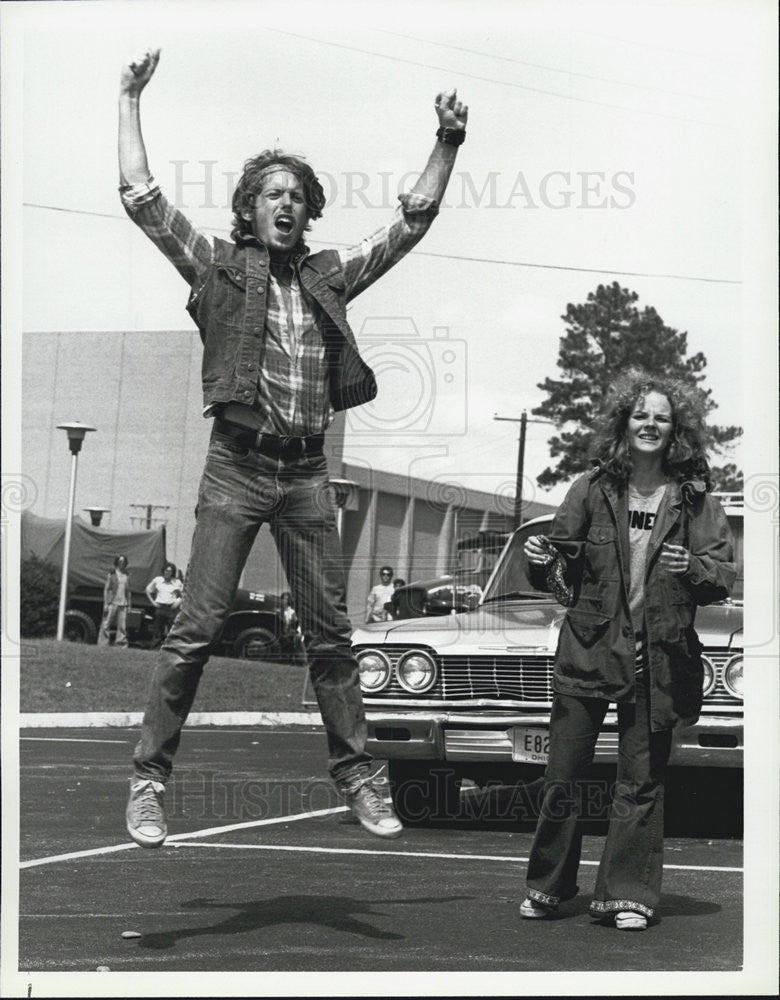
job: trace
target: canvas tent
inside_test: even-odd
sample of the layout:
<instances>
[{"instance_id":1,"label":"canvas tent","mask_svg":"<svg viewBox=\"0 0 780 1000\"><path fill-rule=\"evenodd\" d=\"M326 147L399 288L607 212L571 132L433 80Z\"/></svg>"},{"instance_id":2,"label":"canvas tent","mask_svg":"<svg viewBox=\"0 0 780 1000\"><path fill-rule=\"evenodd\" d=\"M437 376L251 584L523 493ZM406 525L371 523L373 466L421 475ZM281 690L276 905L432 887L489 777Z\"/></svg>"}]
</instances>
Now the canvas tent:
<instances>
[{"instance_id":1,"label":"canvas tent","mask_svg":"<svg viewBox=\"0 0 780 1000\"><path fill-rule=\"evenodd\" d=\"M113 568L115 558L119 555L126 555L132 591L142 592L150 580L161 573L165 560L165 526L143 531L123 532L94 527L75 516L72 522L72 530L68 580L70 586L103 586L108 572ZM21 561L32 555L61 570L64 550L65 520L39 517L26 510L21 517Z\"/></svg>"}]
</instances>

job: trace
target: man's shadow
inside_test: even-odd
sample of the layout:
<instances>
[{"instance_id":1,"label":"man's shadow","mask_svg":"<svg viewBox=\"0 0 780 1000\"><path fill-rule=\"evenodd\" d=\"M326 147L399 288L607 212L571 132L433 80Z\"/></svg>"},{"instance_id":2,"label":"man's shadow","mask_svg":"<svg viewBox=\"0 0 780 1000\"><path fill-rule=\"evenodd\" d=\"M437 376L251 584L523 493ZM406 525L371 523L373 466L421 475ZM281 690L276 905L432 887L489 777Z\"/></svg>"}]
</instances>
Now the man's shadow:
<instances>
[{"instance_id":1,"label":"man's shadow","mask_svg":"<svg viewBox=\"0 0 780 1000\"><path fill-rule=\"evenodd\" d=\"M230 910L235 911L219 923L205 927L189 927L144 935L137 944L143 948L160 950L174 947L179 940L201 936L244 933L282 924L317 924L339 931L379 940L405 940L404 935L382 931L359 917L383 914L374 907L383 903L395 905L456 902L473 898L467 896L423 897L366 901L340 896L311 896L299 895L278 897L247 902L218 902L206 897L183 902L182 907L198 910Z\"/></svg>"}]
</instances>

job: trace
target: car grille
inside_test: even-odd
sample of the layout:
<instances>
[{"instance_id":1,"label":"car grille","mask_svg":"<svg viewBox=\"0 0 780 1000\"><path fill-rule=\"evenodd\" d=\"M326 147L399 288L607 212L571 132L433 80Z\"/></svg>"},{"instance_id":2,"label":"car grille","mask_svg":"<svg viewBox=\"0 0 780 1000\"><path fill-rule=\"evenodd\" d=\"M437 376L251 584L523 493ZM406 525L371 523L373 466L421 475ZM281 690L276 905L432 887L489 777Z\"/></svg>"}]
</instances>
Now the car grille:
<instances>
[{"instance_id":1,"label":"car grille","mask_svg":"<svg viewBox=\"0 0 780 1000\"><path fill-rule=\"evenodd\" d=\"M549 706L552 700L552 685L554 658L551 654L460 655L434 654L439 667L438 677L432 689L422 695L415 695L401 688L394 674L389 686L375 696L383 698L392 697L429 701L462 701L480 699L503 700ZM704 649L704 653L715 667L716 685L705 701L706 706L740 706L741 702L730 694L722 682L723 669L734 654ZM411 647L381 646L382 651L388 655L394 669L402 653L407 652Z\"/></svg>"},{"instance_id":2,"label":"car grille","mask_svg":"<svg viewBox=\"0 0 780 1000\"><path fill-rule=\"evenodd\" d=\"M704 648L703 655L707 657L715 669L716 684L711 692L706 696L704 704L708 706L725 705L732 706L743 703L737 699L728 691L723 682L723 673L726 665L733 657L735 653L713 652Z\"/></svg>"},{"instance_id":3,"label":"car grille","mask_svg":"<svg viewBox=\"0 0 780 1000\"><path fill-rule=\"evenodd\" d=\"M446 656L441 659L441 683L442 697L446 699L481 698L507 699L543 703L550 703L552 696L553 656L522 656L512 655L508 656Z\"/></svg>"}]
</instances>

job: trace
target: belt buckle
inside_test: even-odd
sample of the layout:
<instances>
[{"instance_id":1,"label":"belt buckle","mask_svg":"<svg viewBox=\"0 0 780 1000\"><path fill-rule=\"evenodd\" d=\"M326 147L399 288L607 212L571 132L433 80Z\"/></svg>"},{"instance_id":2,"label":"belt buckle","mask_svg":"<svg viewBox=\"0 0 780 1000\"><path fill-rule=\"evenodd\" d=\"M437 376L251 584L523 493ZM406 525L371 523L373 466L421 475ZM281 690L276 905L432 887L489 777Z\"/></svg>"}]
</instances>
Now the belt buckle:
<instances>
[{"instance_id":1,"label":"belt buckle","mask_svg":"<svg viewBox=\"0 0 780 1000\"><path fill-rule=\"evenodd\" d=\"M280 440L280 452L290 458L299 458L303 453L305 445L301 438L289 436L282 436Z\"/></svg>"}]
</instances>

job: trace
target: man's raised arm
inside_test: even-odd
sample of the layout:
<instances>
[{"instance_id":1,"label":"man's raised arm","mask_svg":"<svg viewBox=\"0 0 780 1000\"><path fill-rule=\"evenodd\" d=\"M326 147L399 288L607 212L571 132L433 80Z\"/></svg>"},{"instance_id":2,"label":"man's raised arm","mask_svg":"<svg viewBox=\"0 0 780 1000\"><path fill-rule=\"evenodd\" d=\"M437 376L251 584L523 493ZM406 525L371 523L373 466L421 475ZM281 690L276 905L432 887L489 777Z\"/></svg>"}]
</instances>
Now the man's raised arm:
<instances>
[{"instance_id":1,"label":"man's raised arm","mask_svg":"<svg viewBox=\"0 0 780 1000\"><path fill-rule=\"evenodd\" d=\"M468 117L468 106L457 99L457 91L455 89L437 94L435 105L440 127L435 144L425 168L412 190L411 194L433 199L438 204L443 198L454 164L458 147L465 139L465 130Z\"/></svg>"},{"instance_id":2,"label":"man's raised arm","mask_svg":"<svg viewBox=\"0 0 780 1000\"><path fill-rule=\"evenodd\" d=\"M457 93L454 89L438 94L435 104L439 125L436 142L423 171L410 192L399 195L403 210L397 213L393 221L356 245L338 251L344 267L348 301L353 299L402 259L424 236L437 212L444 195L455 162L458 146L465 140L465 130L468 117L468 107L457 99Z\"/></svg>"},{"instance_id":3,"label":"man's raised arm","mask_svg":"<svg viewBox=\"0 0 780 1000\"><path fill-rule=\"evenodd\" d=\"M120 79L118 149L120 177L122 185L144 183L149 180L149 170L140 122L140 95L154 73L160 56L160 49L148 49L141 57L123 66Z\"/></svg>"}]
</instances>

